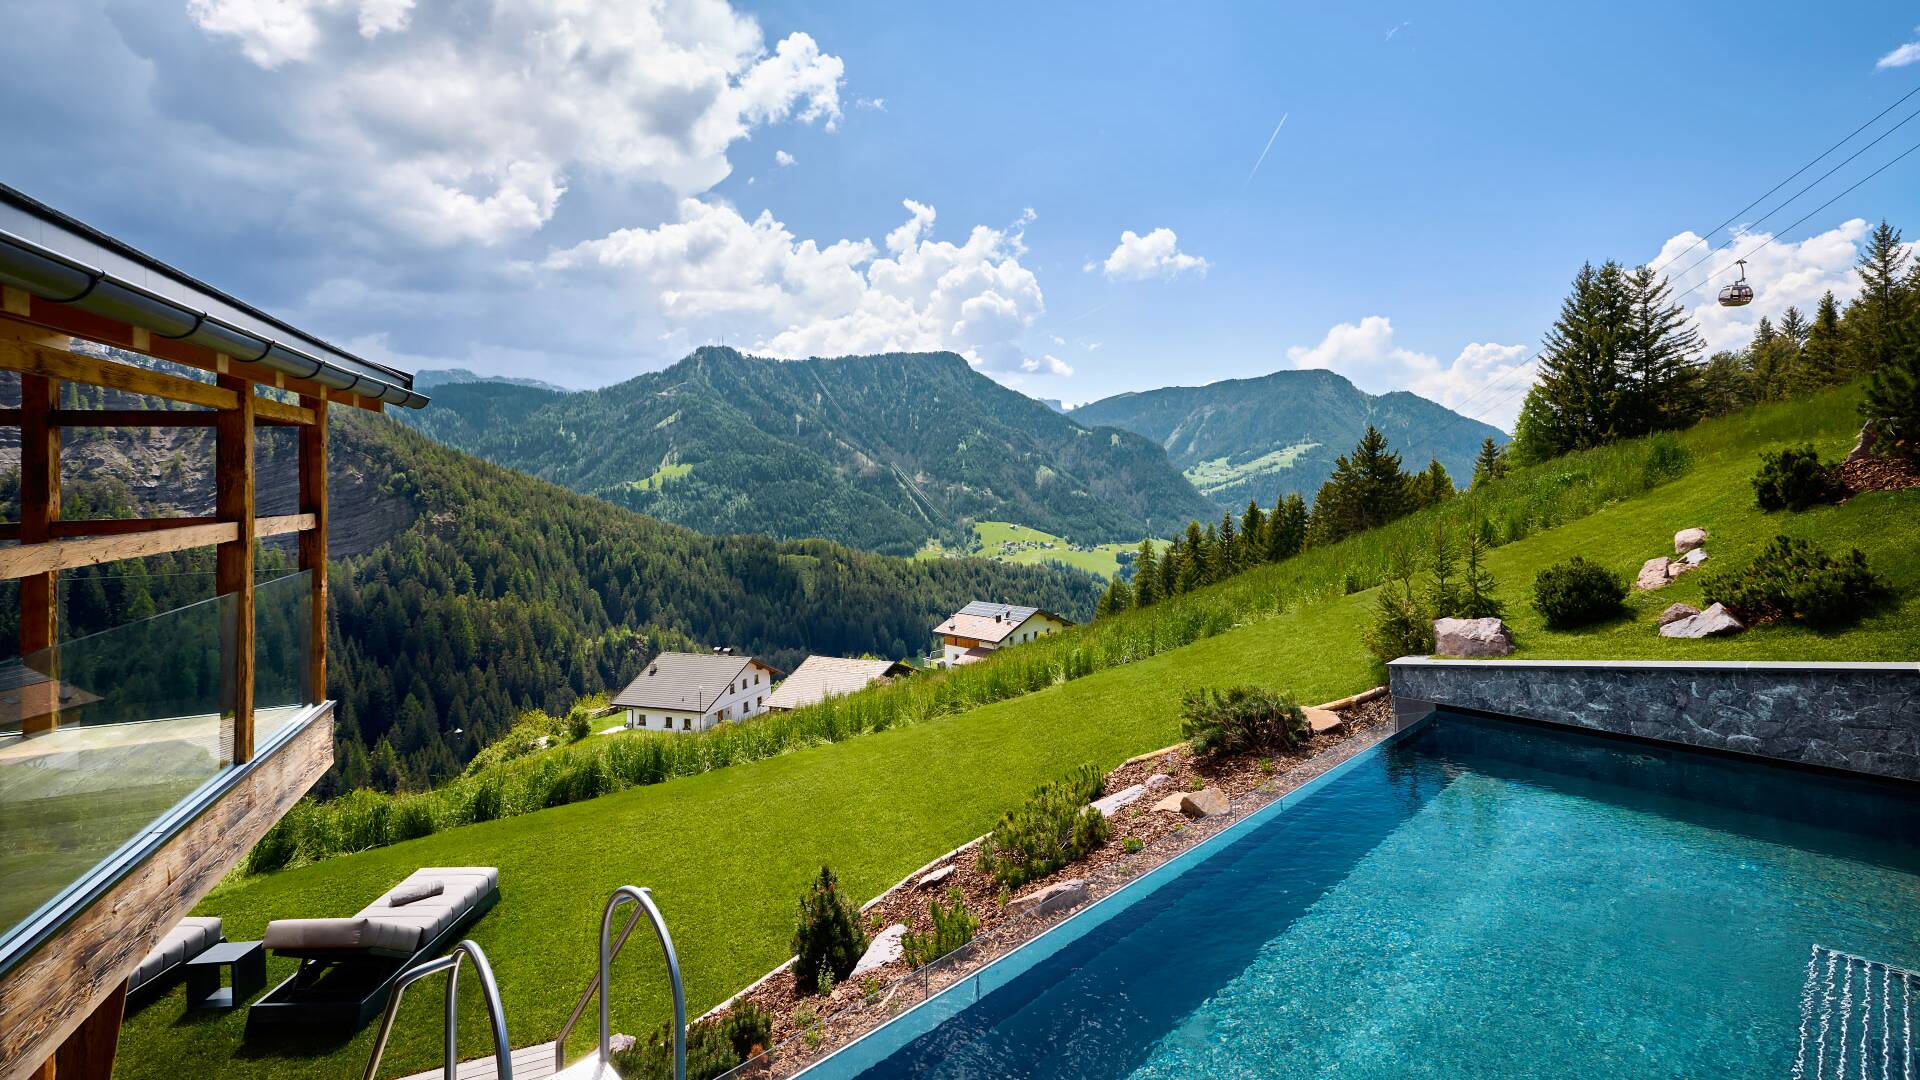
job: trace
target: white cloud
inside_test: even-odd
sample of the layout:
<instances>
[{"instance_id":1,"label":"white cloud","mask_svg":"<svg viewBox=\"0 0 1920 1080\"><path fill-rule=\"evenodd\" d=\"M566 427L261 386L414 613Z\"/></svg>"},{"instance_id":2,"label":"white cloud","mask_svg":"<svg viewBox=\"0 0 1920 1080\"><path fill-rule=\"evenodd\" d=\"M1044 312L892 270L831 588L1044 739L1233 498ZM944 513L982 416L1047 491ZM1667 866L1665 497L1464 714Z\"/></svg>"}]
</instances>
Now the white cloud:
<instances>
[{"instance_id":1,"label":"white cloud","mask_svg":"<svg viewBox=\"0 0 1920 1080\"><path fill-rule=\"evenodd\" d=\"M624 229L552 254L544 264L550 269L606 275L620 289L671 320L730 328L757 352L779 357L952 349L988 372L1070 374L1071 368L1050 356L1034 361L1017 340L1045 310L1037 277L1020 263L1029 210L1008 230L975 225L960 244L932 238L936 208L906 199L907 221L887 234L882 248L868 239L835 241L826 245L800 239L766 210L750 221L725 202L689 198L679 204L677 219L655 228Z\"/></svg>"},{"instance_id":2,"label":"white cloud","mask_svg":"<svg viewBox=\"0 0 1920 1080\"><path fill-rule=\"evenodd\" d=\"M1880 58L1876 64L1876 69L1889 69L1907 66L1920 61L1920 40L1915 40L1901 45ZM1916 33L1920 33L1920 27L1916 27Z\"/></svg>"},{"instance_id":3,"label":"white cloud","mask_svg":"<svg viewBox=\"0 0 1920 1080\"><path fill-rule=\"evenodd\" d=\"M786 168L791 167L796 164L796 160L794 156L785 150L776 150L774 156L775 164L782 168Z\"/></svg>"},{"instance_id":4,"label":"white cloud","mask_svg":"<svg viewBox=\"0 0 1920 1080\"><path fill-rule=\"evenodd\" d=\"M1338 372L1372 394L1405 389L1452 408L1464 406L1463 413L1510 431L1526 386L1532 382L1532 371L1519 372L1531 353L1527 346L1490 343L1469 343L1451 362L1395 344L1391 320L1377 315L1333 326L1316 346L1292 346L1286 355L1296 368L1325 368Z\"/></svg>"},{"instance_id":5,"label":"white cloud","mask_svg":"<svg viewBox=\"0 0 1920 1080\"><path fill-rule=\"evenodd\" d=\"M1810 320L1822 295L1831 289L1842 306L1859 292L1859 280L1854 268L1870 225L1857 217L1799 242L1770 240L1772 234L1735 232L1731 246L1708 255L1708 245L1693 246L1700 237L1686 231L1667 241L1650 263L1670 277L1680 303L1687 307L1711 351L1742 348L1749 343L1759 318L1767 317L1777 324L1786 307L1795 306ZM1724 308L1717 304L1718 290L1739 277L1733 261L1748 251L1747 280L1754 290L1754 301L1746 307Z\"/></svg>"},{"instance_id":6,"label":"white cloud","mask_svg":"<svg viewBox=\"0 0 1920 1080\"><path fill-rule=\"evenodd\" d=\"M884 98L874 97L870 98L862 97L855 100L856 108L883 112L887 110Z\"/></svg>"},{"instance_id":7,"label":"white cloud","mask_svg":"<svg viewBox=\"0 0 1920 1080\"><path fill-rule=\"evenodd\" d=\"M1151 278L1172 278L1188 271L1204 275L1209 265L1205 258L1179 252L1177 237L1172 229L1161 226L1142 236L1130 230L1123 231L1120 241L1103 263L1090 262L1084 267L1089 271L1100 268L1110 280L1143 280Z\"/></svg>"},{"instance_id":8,"label":"white cloud","mask_svg":"<svg viewBox=\"0 0 1920 1080\"><path fill-rule=\"evenodd\" d=\"M304 207L313 216L380 221L425 244L498 243L535 232L549 221L576 174L662 188L671 197L702 193L728 175L727 150L755 127L793 120L832 128L839 119L843 62L800 31L767 48L757 23L720 0L687 0L642 6L619 0L541 0L482 6L435 0L188 0L188 14L214 40L229 42L265 73L260 108L277 127L262 169L300 179L301 200L350 203Z\"/></svg>"},{"instance_id":9,"label":"white cloud","mask_svg":"<svg viewBox=\"0 0 1920 1080\"><path fill-rule=\"evenodd\" d=\"M1050 354L1046 354L1039 358L1027 358L1021 362L1021 371L1029 373L1041 373L1061 377L1071 377L1075 371L1069 364Z\"/></svg>"}]
</instances>

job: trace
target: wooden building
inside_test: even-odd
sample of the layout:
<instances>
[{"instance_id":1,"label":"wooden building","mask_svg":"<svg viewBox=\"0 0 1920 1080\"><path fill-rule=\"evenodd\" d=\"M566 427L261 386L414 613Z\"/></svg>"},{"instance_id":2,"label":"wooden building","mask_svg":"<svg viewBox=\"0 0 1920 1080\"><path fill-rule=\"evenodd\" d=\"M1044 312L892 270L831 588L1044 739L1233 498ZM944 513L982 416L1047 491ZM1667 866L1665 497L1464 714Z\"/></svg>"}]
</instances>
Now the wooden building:
<instances>
[{"instance_id":1,"label":"wooden building","mask_svg":"<svg viewBox=\"0 0 1920 1080\"><path fill-rule=\"evenodd\" d=\"M354 357L10 188L0 186L0 370L18 376L19 406L0 410L0 422L20 432L19 519L0 526L0 580L18 582L21 655L0 674L0 915L0 1076L107 1077L114 1059L128 975L141 959L331 765L333 704L326 700L327 419L330 408L421 407L410 375ZM61 433L77 428L138 429L163 425L212 429L215 504L209 516L142 520L68 520L61 515ZM194 548L214 548L213 594L207 601L76 641L59 626L58 582L62 571ZM291 514L256 516L255 434L269 425L297 430L297 501ZM297 572L257 585L256 540L297 535ZM78 409L67 383L105 389L141 407ZM8 829L33 839L31 855L6 839ZM257 635L271 632L275 648L256 649Z\"/></svg>"}]
</instances>

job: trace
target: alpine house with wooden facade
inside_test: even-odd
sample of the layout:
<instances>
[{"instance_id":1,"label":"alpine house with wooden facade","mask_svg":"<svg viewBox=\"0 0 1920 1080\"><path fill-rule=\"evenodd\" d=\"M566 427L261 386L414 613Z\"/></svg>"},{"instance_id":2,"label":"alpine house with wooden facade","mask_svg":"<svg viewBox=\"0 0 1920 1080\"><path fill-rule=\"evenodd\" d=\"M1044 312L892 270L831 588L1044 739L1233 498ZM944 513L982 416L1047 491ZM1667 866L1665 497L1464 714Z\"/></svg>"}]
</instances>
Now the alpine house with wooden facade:
<instances>
[{"instance_id":1,"label":"alpine house with wooden facade","mask_svg":"<svg viewBox=\"0 0 1920 1080\"><path fill-rule=\"evenodd\" d=\"M356 358L8 187L0 188L0 373L18 389L19 406L0 409L0 423L19 429L19 520L0 525L0 578L19 604L18 656L0 667L0 1076L103 1077L111 1073L128 980L147 954L329 767L333 750L333 703L326 700L327 418L330 407L422 407L410 375ZM68 519L61 514L62 431L94 427L136 445L157 426L211 429L214 512L207 516L133 520ZM201 602L77 637L59 625L61 572L199 548L214 550L212 580ZM256 492L256 432L291 428L297 449L297 491ZM256 540L297 536L297 570L265 581L255 571ZM257 516L256 497L291 513Z\"/></svg>"},{"instance_id":2,"label":"alpine house with wooden facade","mask_svg":"<svg viewBox=\"0 0 1920 1080\"><path fill-rule=\"evenodd\" d=\"M942 649L935 663L942 668L960 666L981 660L1000 648L1021 643L1066 629L1074 624L1059 615L1034 607L974 600L936 627L934 633L940 638Z\"/></svg>"}]
</instances>

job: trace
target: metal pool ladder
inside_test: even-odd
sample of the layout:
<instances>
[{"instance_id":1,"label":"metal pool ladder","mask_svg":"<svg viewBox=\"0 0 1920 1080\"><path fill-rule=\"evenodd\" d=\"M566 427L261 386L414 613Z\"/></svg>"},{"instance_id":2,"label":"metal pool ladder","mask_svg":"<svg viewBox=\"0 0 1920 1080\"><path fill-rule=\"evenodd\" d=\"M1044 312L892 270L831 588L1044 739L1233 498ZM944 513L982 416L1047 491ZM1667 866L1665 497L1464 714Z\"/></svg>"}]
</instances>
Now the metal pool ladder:
<instances>
[{"instance_id":1,"label":"metal pool ladder","mask_svg":"<svg viewBox=\"0 0 1920 1080\"><path fill-rule=\"evenodd\" d=\"M651 889L624 885L615 889L603 909L599 939L599 968L596 976L583 991L554 1041L554 1067L557 1074L566 1071L564 1058L567 1039L595 992L599 990L599 1031L597 1055L592 1071L582 1075L595 1076L610 1071L609 975L612 961L620 952L643 915L649 919L662 948L671 985L674 1010L674 1079L686 1080L686 1020L684 990L676 951L664 919L651 897ZM611 936L613 914L622 904L631 901L636 907L615 941Z\"/></svg>"},{"instance_id":2,"label":"metal pool ladder","mask_svg":"<svg viewBox=\"0 0 1920 1080\"><path fill-rule=\"evenodd\" d=\"M1815 943L1807 967L1801 1005L1799 1045L1791 1075L1794 1080L1859 1077L1866 1080L1914 1080L1920 1068L1913 1036L1913 1016L1916 999L1920 999L1920 974Z\"/></svg>"},{"instance_id":3,"label":"metal pool ladder","mask_svg":"<svg viewBox=\"0 0 1920 1080\"><path fill-rule=\"evenodd\" d=\"M442 972L447 973L444 1030L444 1080L456 1080L458 1064L457 1024L458 1018L458 978L460 961L464 958L471 962L479 979L492 1030L497 1080L512 1080L511 1046L507 1031L504 1011L497 984L484 953L474 941L462 940L444 956L421 963L401 973L393 986L363 1079L374 1080L406 988L421 979Z\"/></svg>"}]
</instances>

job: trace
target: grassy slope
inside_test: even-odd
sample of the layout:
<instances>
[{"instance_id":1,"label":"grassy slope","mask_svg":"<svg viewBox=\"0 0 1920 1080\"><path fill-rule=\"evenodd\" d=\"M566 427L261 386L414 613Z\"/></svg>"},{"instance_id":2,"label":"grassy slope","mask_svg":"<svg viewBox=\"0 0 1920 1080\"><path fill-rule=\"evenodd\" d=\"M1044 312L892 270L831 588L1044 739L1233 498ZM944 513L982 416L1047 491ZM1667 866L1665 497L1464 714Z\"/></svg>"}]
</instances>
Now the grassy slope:
<instances>
[{"instance_id":1,"label":"grassy slope","mask_svg":"<svg viewBox=\"0 0 1920 1080\"><path fill-rule=\"evenodd\" d=\"M1006 522L977 522L974 527L975 544L972 548L959 554L1018 564L1042 565L1059 563L1094 574L1104 579L1112 577L1120 569L1119 555L1137 550L1138 544L1109 543L1081 550L1074 549L1070 540L1028 527ZM916 558L940 558L946 553L939 540L932 540L916 554ZM1026 548L1007 553L1002 552L1001 545L1008 542L1052 544L1049 548Z\"/></svg>"},{"instance_id":2,"label":"grassy slope","mask_svg":"<svg viewBox=\"0 0 1920 1080\"><path fill-rule=\"evenodd\" d=\"M1376 677L1357 641L1373 604L1372 591L1315 601L1167 654L963 714L510 820L463 828L393 847L229 885L202 904L202 912L224 915L230 938L255 937L272 916L346 914L416 866L485 863L502 868L504 902L473 931L500 975L517 1044L549 1039L591 971L598 907L615 883L653 885L681 947L693 1011L703 1010L784 958L795 897L820 862L832 862L855 896L870 896L932 855L987 829L995 815L1037 783L1085 760L1106 765L1176 738L1178 697L1187 686L1245 680L1318 701L1362 689ZM1526 656L1914 659L1920 652L1920 494L1872 495L1803 515L1760 515L1746 486L1758 447L1811 436L1829 456L1848 446L1844 408L1766 413L1705 426L1688 436L1695 467L1670 485L1495 551L1489 560ZM1706 525L1715 560L1741 560L1777 531L1817 537L1829 546L1859 545L1900 590L1900 603L1843 635L1822 636L1792 627L1764 628L1733 639L1673 643L1653 634L1650 615L1676 599L1698 601L1699 574L1632 601L1635 618L1581 634L1547 632L1524 603L1536 570L1576 552L1630 574L1645 557L1669 552L1674 530ZM274 1075L343 1075L363 1062L371 1032L335 1053L313 1058L234 1059L241 1023L238 1015L183 1019L178 990L129 1020L120 1066L125 1077L272 1071ZM657 1025L666 1012L664 989L651 952L638 948L616 974L615 1027L631 1032ZM424 984L411 996L388 1058L391 1073L431 1066L438 1040L436 992ZM484 1052L476 1012L462 1051ZM1254 572L1277 580L1296 571L1284 564Z\"/></svg>"}]
</instances>

